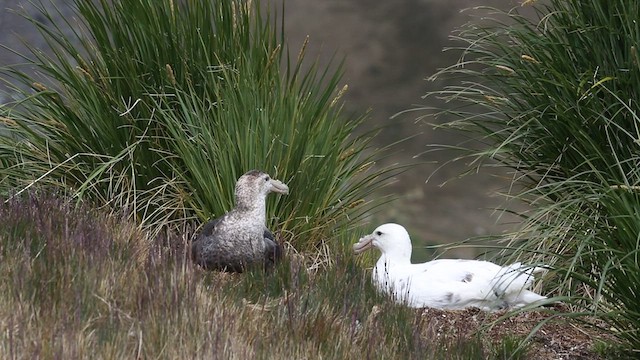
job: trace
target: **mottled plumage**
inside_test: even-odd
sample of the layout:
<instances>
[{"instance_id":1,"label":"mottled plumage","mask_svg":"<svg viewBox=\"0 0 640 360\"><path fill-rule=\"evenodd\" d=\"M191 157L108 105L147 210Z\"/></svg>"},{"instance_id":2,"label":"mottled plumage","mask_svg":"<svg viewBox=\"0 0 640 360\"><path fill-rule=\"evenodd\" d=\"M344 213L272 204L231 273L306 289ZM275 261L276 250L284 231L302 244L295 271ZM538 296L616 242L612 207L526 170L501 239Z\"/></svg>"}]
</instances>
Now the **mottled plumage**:
<instances>
[{"instance_id":1,"label":"mottled plumage","mask_svg":"<svg viewBox=\"0 0 640 360\"><path fill-rule=\"evenodd\" d=\"M275 240L273 235L266 227L266 197L271 191L287 195L289 188L283 183L270 177L267 173L256 170L251 170L240 177L236 183L235 192L235 206L232 210L220 217L214 219L206 224L192 245L192 255L194 262L206 269L228 271L241 272L249 266L261 264L268 268L274 265L282 256L282 248Z\"/></svg>"},{"instance_id":2,"label":"mottled plumage","mask_svg":"<svg viewBox=\"0 0 640 360\"><path fill-rule=\"evenodd\" d=\"M503 267L487 261L454 259L441 259L419 264L412 264L410 259L412 250L411 240L405 228L397 224L384 224L375 229L372 234L362 237L353 247L355 253L359 254L374 246L381 251L381 256L377 262L372 275L373 281L377 288L393 297L396 301L412 307L429 307L445 309L460 309L468 307L477 307L483 310L497 310L507 308L518 308L545 299L545 297L528 290L533 281L533 274L546 269L538 267L527 267L517 263Z\"/></svg>"}]
</instances>

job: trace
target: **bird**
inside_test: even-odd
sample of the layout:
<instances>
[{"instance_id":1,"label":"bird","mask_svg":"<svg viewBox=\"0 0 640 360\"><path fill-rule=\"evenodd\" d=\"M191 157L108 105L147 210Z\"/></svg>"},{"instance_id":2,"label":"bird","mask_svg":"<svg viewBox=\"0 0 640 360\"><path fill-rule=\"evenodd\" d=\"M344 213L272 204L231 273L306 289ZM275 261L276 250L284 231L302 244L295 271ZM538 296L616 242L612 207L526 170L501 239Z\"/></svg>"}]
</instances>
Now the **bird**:
<instances>
[{"instance_id":1,"label":"bird","mask_svg":"<svg viewBox=\"0 0 640 360\"><path fill-rule=\"evenodd\" d=\"M215 270L229 272L242 272L253 266L262 266L266 269L271 269L283 256L282 246L276 241L273 234L266 226L266 198L269 193L289 194L289 187L281 181L271 178L269 174L259 170L251 170L242 175L235 184L235 207L223 215L206 223L192 244L191 253L193 261L198 265L207 270Z\"/></svg>"},{"instance_id":2,"label":"bird","mask_svg":"<svg viewBox=\"0 0 640 360\"><path fill-rule=\"evenodd\" d=\"M361 238L353 246L354 253L360 254L373 247L381 251L381 255L373 270L372 279L377 289L390 296L397 302L415 308L428 307L449 310L456 310L475 307L485 311L494 311L520 308L548 298L529 290L534 280L533 274L547 271L544 267L523 266L520 262L504 267L488 261L460 259L438 259L423 263L411 264L412 245L410 237L406 229L400 224L388 223L379 226L370 234Z\"/></svg>"}]
</instances>

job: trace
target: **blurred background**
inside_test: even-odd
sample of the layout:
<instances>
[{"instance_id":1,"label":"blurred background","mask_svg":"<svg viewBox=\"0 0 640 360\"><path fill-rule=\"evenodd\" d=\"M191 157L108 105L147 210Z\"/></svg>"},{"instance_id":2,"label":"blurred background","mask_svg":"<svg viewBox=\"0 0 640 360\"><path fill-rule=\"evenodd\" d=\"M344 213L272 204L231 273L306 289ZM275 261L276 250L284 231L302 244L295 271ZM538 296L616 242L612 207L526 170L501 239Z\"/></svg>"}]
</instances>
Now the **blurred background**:
<instances>
[{"instance_id":1,"label":"blurred background","mask_svg":"<svg viewBox=\"0 0 640 360\"><path fill-rule=\"evenodd\" d=\"M421 97L429 91L444 86L443 82L430 82L425 80L439 68L456 63L459 53L442 51L443 47L450 46L449 36L454 29L477 16L480 10L472 8L486 6L507 9L519 6L522 0L345 0L291 1L285 3L285 25L288 42L294 56L308 35L307 60L317 59L322 64L326 64L333 58L338 61L345 59L343 83L350 87L344 99L346 112L359 115L369 111L367 126L386 126L375 142L378 147L410 137L388 161L395 163L416 163L410 170L397 177L387 191L399 198L371 217L370 231L383 222L397 222L407 227L413 238L415 247L420 248L421 244L444 243L511 230L516 219L508 214L494 212L495 208L504 206L504 198L496 194L507 190L510 182L507 172L500 174L483 170L461 178L457 176L467 169L467 164L462 161L443 166L455 154L429 151L433 144L454 145L464 140L460 135L433 129L427 122L436 122L426 110L393 115L417 107L435 105ZM26 10L31 16L38 16L32 5L26 0L0 0L0 66L19 63L21 58L7 48L23 52L22 40L45 50L47 45L34 29L18 13ZM43 0L48 8L58 7L61 17L39 20L64 25L64 19L74 23L70 0ZM460 249L447 254L451 256L471 257L475 251ZM422 260L427 254L418 250L413 260ZM274 0L273 4L280 12L283 0ZM0 103L5 95L0 92Z\"/></svg>"}]
</instances>

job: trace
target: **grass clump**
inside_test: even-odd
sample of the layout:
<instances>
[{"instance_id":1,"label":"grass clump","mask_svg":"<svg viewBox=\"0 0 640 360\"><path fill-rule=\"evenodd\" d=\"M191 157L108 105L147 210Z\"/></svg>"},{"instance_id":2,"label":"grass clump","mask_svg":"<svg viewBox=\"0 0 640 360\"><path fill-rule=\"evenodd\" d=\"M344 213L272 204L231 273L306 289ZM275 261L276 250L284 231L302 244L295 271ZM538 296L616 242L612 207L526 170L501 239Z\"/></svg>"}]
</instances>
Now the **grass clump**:
<instances>
[{"instance_id":1,"label":"grass clump","mask_svg":"<svg viewBox=\"0 0 640 360\"><path fill-rule=\"evenodd\" d=\"M521 214L523 222L519 231L503 236L503 255L549 265L555 270L546 287L554 294L571 296L575 304L607 321L617 336L633 349L640 349L640 323L638 295L638 262L640 213L637 208L640 182L637 108L640 100L640 70L637 21L640 11L638 3L619 0L560 1L552 0L544 3L533 2L534 17L521 15L519 7L508 12L490 10L486 21L467 24L454 37L463 56L458 63L437 73L433 78L454 77L455 84L427 96L440 97L454 105L454 109L439 113L450 117L445 126L467 132L480 146L462 145L475 164L494 163L513 169L514 186L510 196L531 206Z\"/></svg>"},{"instance_id":2,"label":"grass clump","mask_svg":"<svg viewBox=\"0 0 640 360\"><path fill-rule=\"evenodd\" d=\"M194 1L153 0L75 1L75 19L66 18L67 24L54 24L49 8L39 3L41 15L28 19L50 44L50 53L30 46L23 64L1 68L2 79L11 89L11 102L0 106L0 193L5 195L35 186L57 187L72 195L130 213L147 230L159 233L160 229L190 219L205 220L231 209L235 180L245 172L256 167L287 183L292 190L292 196L269 199L269 225L300 248L311 248L325 239L340 224L355 222L379 203L368 199L397 169L373 167L385 149L370 149L373 132L351 137L353 130L364 121L364 117L346 116L341 110L340 66L321 67L304 63L304 46L295 58L289 54L280 22L257 1ZM24 68L35 68L36 75L29 75Z\"/></svg>"}]
</instances>

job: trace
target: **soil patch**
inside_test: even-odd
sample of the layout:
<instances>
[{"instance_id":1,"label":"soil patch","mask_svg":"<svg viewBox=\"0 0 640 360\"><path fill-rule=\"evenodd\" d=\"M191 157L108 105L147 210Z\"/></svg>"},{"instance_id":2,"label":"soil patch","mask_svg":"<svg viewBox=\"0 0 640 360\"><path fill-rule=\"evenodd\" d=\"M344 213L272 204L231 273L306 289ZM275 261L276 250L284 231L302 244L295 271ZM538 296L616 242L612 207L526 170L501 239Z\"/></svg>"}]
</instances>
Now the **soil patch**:
<instances>
[{"instance_id":1,"label":"soil patch","mask_svg":"<svg viewBox=\"0 0 640 360\"><path fill-rule=\"evenodd\" d=\"M616 344L615 338L603 330L604 324L592 319L575 320L557 314L570 311L561 305L557 305L552 311L526 311L510 316L505 316L505 312L487 313L475 308L456 311L443 310L427 308L421 310L421 315L426 324L424 334L425 336L438 338L445 342L450 341L453 345L462 338L470 338L481 331L483 342L496 346L501 344L506 337L510 337L515 340L524 339L534 331L526 345L526 354L523 358L536 360L563 359L604 359L603 355L597 352L595 345L598 341L608 344Z\"/></svg>"}]
</instances>

